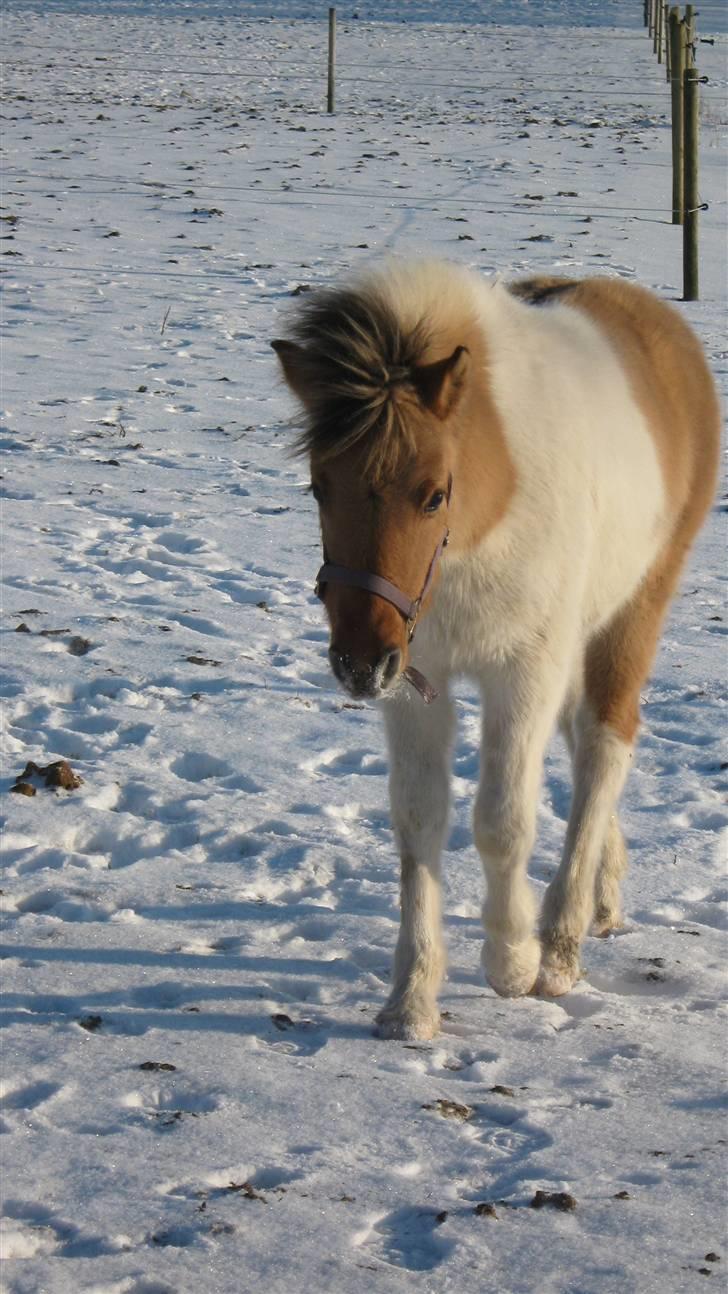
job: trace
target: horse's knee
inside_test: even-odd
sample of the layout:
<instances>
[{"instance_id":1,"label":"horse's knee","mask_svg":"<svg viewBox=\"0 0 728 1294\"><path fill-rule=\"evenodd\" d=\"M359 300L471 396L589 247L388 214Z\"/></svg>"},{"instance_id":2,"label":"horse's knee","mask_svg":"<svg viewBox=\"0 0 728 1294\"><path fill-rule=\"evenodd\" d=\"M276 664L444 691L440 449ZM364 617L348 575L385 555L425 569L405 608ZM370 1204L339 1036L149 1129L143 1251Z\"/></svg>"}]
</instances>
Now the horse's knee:
<instances>
[{"instance_id":1,"label":"horse's knee","mask_svg":"<svg viewBox=\"0 0 728 1294\"><path fill-rule=\"evenodd\" d=\"M535 838L535 825L531 814L519 806L502 806L481 798L476 805L474 816L474 837L477 848L485 864L509 866L514 859L530 852Z\"/></svg>"}]
</instances>

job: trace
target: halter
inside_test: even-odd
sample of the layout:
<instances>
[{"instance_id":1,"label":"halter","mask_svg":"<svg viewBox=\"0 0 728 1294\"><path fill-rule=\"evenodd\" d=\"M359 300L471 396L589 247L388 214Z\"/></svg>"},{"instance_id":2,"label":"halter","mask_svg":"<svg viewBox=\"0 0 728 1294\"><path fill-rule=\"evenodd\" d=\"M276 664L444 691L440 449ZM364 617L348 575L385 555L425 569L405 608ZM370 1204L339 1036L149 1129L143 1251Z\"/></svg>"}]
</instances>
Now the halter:
<instances>
[{"instance_id":1,"label":"halter","mask_svg":"<svg viewBox=\"0 0 728 1294\"><path fill-rule=\"evenodd\" d=\"M399 610L406 622L408 642L412 641L422 604L431 586L438 561L450 538L448 529L433 554L421 592L417 598L411 600L396 585L382 577L373 573L357 570L328 562L322 565L317 575L314 589L316 596L323 600L326 585L331 582L357 587L374 594L389 602Z\"/></svg>"},{"instance_id":2,"label":"halter","mask_svg":"<svg viewBox=\"0 0 728 1294\"><path fill-rule=\"evenodd\" d=\"M391 603L404 617L406 624L408 643L412 643L421 607L431 587L438 562L449 541L449 530L446 530L433 555L419 596L412 600L395 585L379 575L365 571L360 571L325 561L318 572L314 589L316 596L323 600L326 585L333 582L363 589ZM436 699L438 693L414 666L407 666L402 675L414 686L427 704Z\"/></svg>"}]
</instances>

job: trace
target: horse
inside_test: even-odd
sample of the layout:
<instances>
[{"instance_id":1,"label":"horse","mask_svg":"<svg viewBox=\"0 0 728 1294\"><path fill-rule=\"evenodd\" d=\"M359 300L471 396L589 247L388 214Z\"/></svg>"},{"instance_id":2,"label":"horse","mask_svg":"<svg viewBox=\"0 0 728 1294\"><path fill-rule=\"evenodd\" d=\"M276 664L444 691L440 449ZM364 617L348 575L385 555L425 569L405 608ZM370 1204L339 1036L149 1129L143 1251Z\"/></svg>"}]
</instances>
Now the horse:
<instances>
[{"instance_id":1,"label":"horse","mask_svg":"<svg viewBox=\"0 0 728 1294\"><path fill-rule=\"evenodd\" d=\"M428 1040L439 1032L438 992L446 964L441 930L440 859L447 828L454 715L451 684L458 675L475 680L482 697L482 747L473 836L485 870L483 969L491 986L502 996L566 994L580 977L580 948L587 931L603 936L621 924L620 883L628 861L617 806L633 758L641 695L684 560L714 496L719 438L719 403L699 341L675 309L632 282L614 278L532 278L508 284L444 262L385 263L343 283L314 290L299 303L284 339L273 342L285 380L305 414L295 449L310 460L311 489L319 509L324 561L316 587L330 623L330 668L351 697L381 701L389 753L391 818L401 863L401 916L390 995L376 1019L380 1037ZM563 856L538 913L527 877L547 743L559 725L569 747L573 785Z\"/></svg>"}]
</instances>

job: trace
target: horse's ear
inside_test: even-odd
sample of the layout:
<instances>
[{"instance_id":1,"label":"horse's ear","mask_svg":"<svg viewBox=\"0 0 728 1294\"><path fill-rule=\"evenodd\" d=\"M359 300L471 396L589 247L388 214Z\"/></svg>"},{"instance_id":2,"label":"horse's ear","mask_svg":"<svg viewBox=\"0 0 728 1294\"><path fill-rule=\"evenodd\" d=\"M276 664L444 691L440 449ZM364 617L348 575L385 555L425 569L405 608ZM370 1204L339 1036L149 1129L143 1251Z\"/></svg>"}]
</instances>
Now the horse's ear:
<instances>
[{"instance_id":1,"label":"horse's ear","mask_svg":"<svg viewBox=\"0 0 728 1294\"><path fill-rule=\"evenodd\" d=\"M422 403L440 419L445 420L455 409L462 394L469 366L469 352L464 346L458 346L449 357L431 364L419 367L413 371L412 379Z\"/></svg>"},{"instance_id":2,"label":"horse's ear","mask_svg":"<svg viewBox=\"0 0 728 1294\"><path fill-rule=\"evenodd\" d=\"M311 368L307 353L303 347L287 340L272 340L271 345L279 359L285 379L290 389L305 406L309 401L309 395L311 383Z\"/></svg>"}]
</instances>

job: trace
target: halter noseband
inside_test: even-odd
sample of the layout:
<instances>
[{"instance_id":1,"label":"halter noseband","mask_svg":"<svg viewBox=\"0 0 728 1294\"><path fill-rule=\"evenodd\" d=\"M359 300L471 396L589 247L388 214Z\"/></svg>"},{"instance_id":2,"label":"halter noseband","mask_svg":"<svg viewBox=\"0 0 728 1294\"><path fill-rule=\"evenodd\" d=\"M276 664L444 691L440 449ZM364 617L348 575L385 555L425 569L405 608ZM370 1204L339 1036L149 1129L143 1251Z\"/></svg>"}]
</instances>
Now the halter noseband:
<instances>
[{"instance_id":1,"label":"halter noseband","mask_svg":"<svg viewBox=\"0 0 728 1294\"><path fill-rule=\"evenodd\" d=\"M404 616L409 643L413 640L418 617L423 603L431 587L438 562L449 540L449 530L446 531L433 554L420 595L412 600L390 581L378 575L365 571L360 571L325 561L318 572L314 589L316 596L323 600L326 585L332 582L363 589L391 603ZM419 670L409 665L403 672L403 676L413 685L428 705L439 695Z\"/></svg>"}]
</instances>

